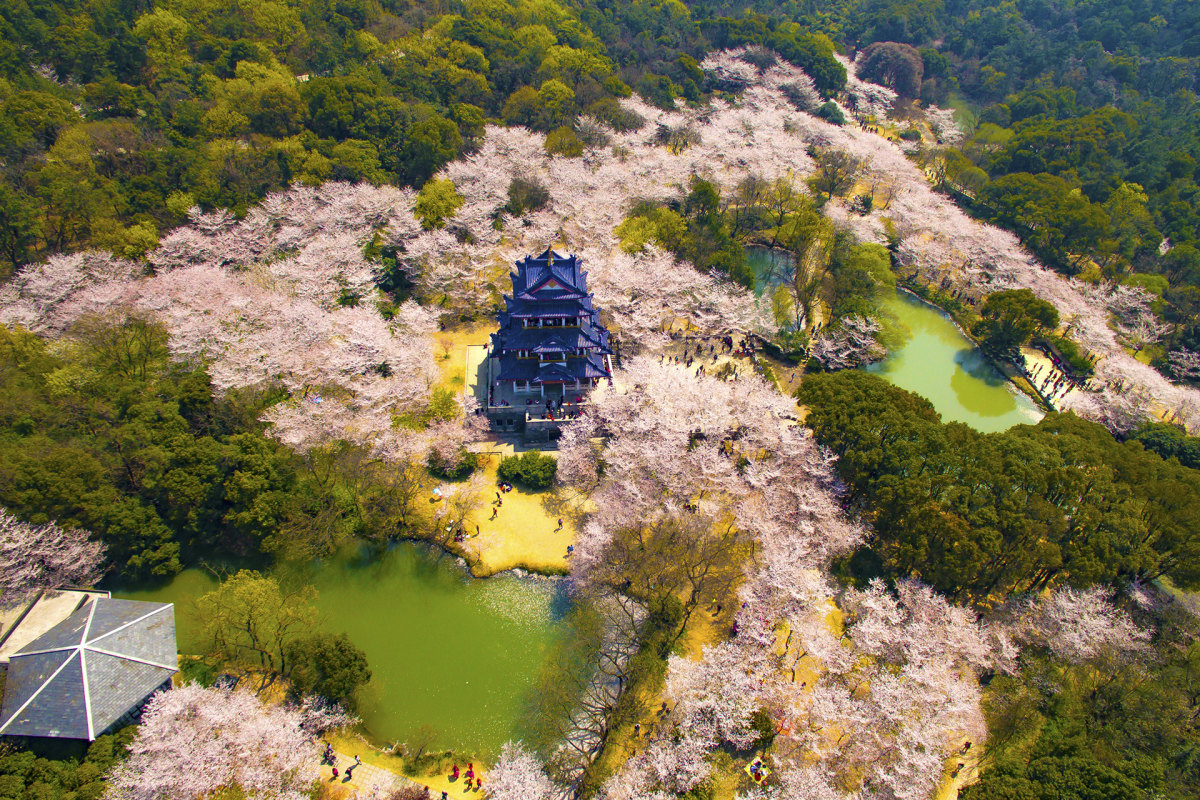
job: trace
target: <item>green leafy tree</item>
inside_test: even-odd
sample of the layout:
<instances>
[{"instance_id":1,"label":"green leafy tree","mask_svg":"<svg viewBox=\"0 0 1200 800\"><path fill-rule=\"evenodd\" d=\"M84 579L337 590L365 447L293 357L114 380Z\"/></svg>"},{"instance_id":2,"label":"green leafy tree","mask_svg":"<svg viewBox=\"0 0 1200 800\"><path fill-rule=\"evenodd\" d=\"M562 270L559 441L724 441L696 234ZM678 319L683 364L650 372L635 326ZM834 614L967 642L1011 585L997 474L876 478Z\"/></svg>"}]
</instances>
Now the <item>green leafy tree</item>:
<instances>
[{"instance_id":1,"label":"green leafy tree","mask_svg":"<svg viewBox=\"0 0 1200 800\"><path fill-rule=\"evenodd\" d=\"M1058 325L1058 311L1052 304L1039 298L1029 289L995 291L987 297L980 310L982 318L975 326L974 331L986 348L1011 358L1015 356L1019 347L1027 343L1035 333L1053 331Z\"/></svg>"},{"instance_id":2,"label":"green leafy tree","mask_svg":"<svg viewBox=\"0 0 1200 800\"><path fill-rule=\"evenodd\" d=\"M544 147L548 154L572 158L577 158L583 154L584 146L572 128L563 126L552 131L546 136Z\"/></svg>"},{"instance_id":3,"label":"green leafy tree","mask_svg":"<svg viewBox=\"0 0 1200 800\"><path fill-rule=\"evenodd\" d=\"M1088 258L1104 256L1101 245L1110 236L1111 222L1103 208L1094 204L1076 188L1063 179L1050 174L1013 173L994 180L983 189L982 198L995 210L994 218L1002 224L1018 229L1032 248L1060 269L1073 274L1081 269Z\"/></svg>"},{"instance_id":4,"label":"green leafy tree","mask_svg":"<svg viewBox=\"0 0 1200 800\"><path fill-rule=\"evenodd\" d=\"M541 210L550 202L551 196L548 188L536 179L512 178L508 188L508 202L503 209L515 216L521 216L529 212Z\"/></svg>"},{"instance_id":5,"label":"green leafy tree","mask_svg":"<svg viewBox=\"0 0 1200 800\"><path fill-rule=\"evenodd\" d=\"M291 672L293 655L310 653L298 644L310 635L317 621L316 592L311 586L283 586L278 579L248 570L242 570L223 581L218 588L197 598L192 613L212 656L237 669L247 670L254 676L259 692L269 686L278 678Z\"/></svg>"},{"instance_id":6,"label":"green leafy tree","mask_svg":"<svg viewBox=\"0 0 1200 800\"><path fill-rule=\"evenodd\" d=\"M318 694L330 700L351 706L355 691L372 678L365 653L353 644L347 636L343 634L314 634L288 642L286 646L287 652L288 675L294 691L300 694Z\"/></svg>"},{"instance_id":7,"label":"green leafy tree","mask_svg":"<svg viewBox=\"0 0 1200 800\"><path fill-rule=\"evenodd\" d=\"M920 94L924 69L924 62L920 53L910 45L894 42L876 42L867 46L861 53L860 78L891 87L902 97L912 99Z\"/></svg>"},{"instance_id":8,"label":"green leafy tree","mask_svg":"<svg viewBox=\"0 0 1200 800\"><path fill-rule=\"evenodd\" d=\"M414 209L415 214L426 230L443 227L446 221L464 202L451 180L444 178L430 181L423 186L418 196Z\"/></svg>"},{"instance_id":9,"label":"green leafy tree","mask_svg":"<svg viewBox=\"0 0 1200 800\"><path fill-rule=\"evenodd\" d=\"M27 195L11 188L5 183L0 183L0 253L7 259L6 272L11 272L28 261L38 238L38 220L36 207Z\"/></svg>"},{"instance_id":10,"label":"green leafy tree","mask_svg":"<svg viewBox=\"0 0 1200 800\"><path fill-rule=\"evenodd\" d=\"M498 471L498 476L501 480L520 484L532 489L544 489L552 485L556 474L557 460L552 456L530 450L518 456L510 456L502 459Z\"/></svg>"}]
</instances>

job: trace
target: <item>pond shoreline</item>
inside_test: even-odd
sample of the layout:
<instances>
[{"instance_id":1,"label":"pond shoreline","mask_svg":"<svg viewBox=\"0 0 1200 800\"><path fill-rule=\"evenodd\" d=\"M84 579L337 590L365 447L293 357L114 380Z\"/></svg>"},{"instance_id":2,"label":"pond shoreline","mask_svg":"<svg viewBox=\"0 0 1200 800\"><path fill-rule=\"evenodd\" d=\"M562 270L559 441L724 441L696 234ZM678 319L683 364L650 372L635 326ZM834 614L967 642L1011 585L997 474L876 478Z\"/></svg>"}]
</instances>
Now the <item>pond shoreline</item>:
<instances>
[{"instance_id":1,"label":"pond shoreline","mask_svg":"<svg viewBox=\"0 0 1200 800\"><path fill-rule=\"evenodd\" d=\"M569 577L569 569L560 569L538 566L525 563L519 563L499 569L489 570L484 566L478 555L471 554L460 548L456 549L451 544L417 534L403 535L394 541L397 543L404 542L427 545L458 561L473 579L483 580L508 574L518 577L527 577L548 580L564 580Z\"/></svg>"},{"instance_id":2,"label":"pond shoreline","mask_svg":"<svg viewBox=\"0 0 1200 800\"><path fill-rule=\"evenodd\" d=\"M948 309L923 296L909 287L898 282L896 289L901 292L936 310L951 322L961 335L975 347L981 354L1016 390L1030 399L1045 413L1053 413L1058 410L1050 405L1033 384L1010 363L998 360L980 346L979 342L964 325L957 315Z\"/></svg>"}]
</instances>

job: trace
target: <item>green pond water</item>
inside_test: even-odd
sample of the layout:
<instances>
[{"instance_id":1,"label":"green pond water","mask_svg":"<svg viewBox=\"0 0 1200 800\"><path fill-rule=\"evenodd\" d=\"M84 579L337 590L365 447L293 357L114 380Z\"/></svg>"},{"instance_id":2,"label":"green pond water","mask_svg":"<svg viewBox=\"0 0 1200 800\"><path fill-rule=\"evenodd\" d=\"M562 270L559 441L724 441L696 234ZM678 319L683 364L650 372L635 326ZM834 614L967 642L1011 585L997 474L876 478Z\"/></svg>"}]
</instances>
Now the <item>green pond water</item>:
<instances>
[{"instance_id":1,"label":"green pond water","mask_svg":"<svg viewBox=\"0 0 1200 800\"><path fill-rule=\"evenodd\" d=\"M745 248L745 254L748 266L753 270L755 277L755 295L762 296L767 290L776 287L790 274L791 256L787 252L766 247L753 246Z\"/></svg>"},{"instance_id":2,"label":"green pond water","mask_svg":"<svg viewBox=\"0 0 1200 800\"><path fill-rule=\"evenodd\" d=\"M382 742L434 736L434 745L489 758L510 738L521 737L518 721L551 645L566 632L560 618L565 605L555 581L504 574L484 580L473 579L452 559L418 544L401 544L370 561L354 554L309 565L280 568L277 572L297 571L317 589L324 630L345 633L366 653L374 678L364 691L358 712L372 738ZM180 650L185 653L199 650L195 621L188 614L189 601L215 587L215 579L203 570L187 570L161 589L114 592L114 596L175 603Z\"/></svg>"},{"instance_id":3,"label":"green pond water","mask_svg":"<svg viewBox=\"0 0 1200 800\"><path fill-rule=\"evenodd\" d=\"M898 291L893 295L886 297L883 304L912 335L903 346L893 350L885 360L864 368L902 388L928 398L945 421L960 421L984 432L1003 431L1014 425L1036 423L1043 414L1030 399L1016 389L957 328L946 313L905 292Z\"/></svg>"}]
</instances>

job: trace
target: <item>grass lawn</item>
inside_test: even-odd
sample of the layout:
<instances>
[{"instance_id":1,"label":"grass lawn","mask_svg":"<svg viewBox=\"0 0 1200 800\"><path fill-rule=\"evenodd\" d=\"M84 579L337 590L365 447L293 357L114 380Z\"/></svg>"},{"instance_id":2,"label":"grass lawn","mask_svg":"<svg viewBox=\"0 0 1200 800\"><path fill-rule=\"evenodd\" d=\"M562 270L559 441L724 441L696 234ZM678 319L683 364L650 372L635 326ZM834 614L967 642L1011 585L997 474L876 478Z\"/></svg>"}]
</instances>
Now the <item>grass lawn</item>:
<instances>
[{"instance_id":1,"label":"grass lawn","mask_svg":"<svg viewBox=\"0 0 1200 800\"><path fill-rule=\"evenodd\" d=\"M492 516L494 494L489 494L484 505L469 517L466 528L470 535L465 548L475 576L485 576L513 568L524 568L542 573L565 574L568 568L567 547L573 543L582 511L577 498L571 498L569 491L551 489L531 491L515 487L512 491L502 494L503 505ZM494 487L497 482L497 471L500 459L499 454L481 453L481 467ZM479 536L474 536L475 526L479 529ZM557 522L561 517L563 524L560 529Z\"/></svg>"},{"instance_id":2,"label":"grass lawn","mask_svg":"<svg viewBox=\"0 0 1200 800\"><path fill-rule=\"evenodd\" d=\"M445 331L438 332L433 335L435 350L434 358L439 370L442 386L456 392L462 391L465 386L465 358L466 348L471 345L487 345L489 334L496 330L496 322L489 320L480 322L471 323Z\"/></svg>"},{"instance_id":3,"label":"grass lawn","mask_svg":"<svg viewBox=\"0 0 1200 800\"><path fill-rule=\"evenodd\" d=\"M581 512L579 499L566 490L529 491L515 486L513 491L503 494L503 504L492 517L494 489L490 490L481 508L468 517L465 527L470 538L461 546L451 546L471 563L472 573L479 578L516 568L551 574L565 574L568 568L567 547L573 544ZM489 334L496 329L494 321L487 320L460 326L434 334L435 358L440 374L440 386L455 392L473 388L477 376L467 377L468 347L487 345ZM489 445L487 451L480 454L480 461L490 486L496 486L500 457L511 454L511 447Z\"/></svg>"}]
</instances>

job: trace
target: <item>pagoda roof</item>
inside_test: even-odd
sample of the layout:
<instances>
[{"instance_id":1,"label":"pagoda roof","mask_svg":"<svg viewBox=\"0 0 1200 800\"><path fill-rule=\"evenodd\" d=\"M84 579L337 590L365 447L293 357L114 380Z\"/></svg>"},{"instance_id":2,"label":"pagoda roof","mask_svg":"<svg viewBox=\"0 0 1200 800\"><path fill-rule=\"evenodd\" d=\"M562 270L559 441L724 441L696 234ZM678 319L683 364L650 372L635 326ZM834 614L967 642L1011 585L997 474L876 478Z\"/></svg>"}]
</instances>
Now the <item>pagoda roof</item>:
<instances>
[{"instance_id":1,"label":"pagoda roof","mask_svg":"<svg viewBox=\"0 0 1200 800\"><path fill-rule=\"evenodd\" d=\"M532 347L532 351L538 353L567 352L575 351L576 347L564 341L563 338L554 333Z\"/></svg>"},{"instance_id":2,"label":"pagoda roof","mask_svg":"<svg viewBox=\"0 0 1200 800\"><path fill-rule=\"evenodd\" d=\"M586 296L586 272L581 269L581 263L575 255L564 256L548 248L538 257L527 257L515 263L517 271L510 274L512 281L514 297L525 300L580 298Z\"/></svg>"},{"instance_id":3,"label":"pagoda roof","mask_svg":"<svg viewBox=\"0 0 1200 800\"><path fill-rule=\"evenodd\" d=\"M561 350L572 350L589 346L607 349L607 332L598 326L593 328L523 328L517 327L493 334L493 339L507 350L532 350L540 352L536 349L551 338L565 345Z\"/></svg>"},{"instance_id":4,"label":"pagoda roof","mask_svg":"<svg viewBox=\"0 0 1200 800\"><path fill-rule=\"evenodd\" d=\"M598 365L595 358L589 358L584 363L584 378L602 378L611 377L611 373L604 366L602 360Z\"/></svg>"},{"instance_id":5,"label":"pagoda roof","mask_svg":"<svg viewBox=\"0 0 1200 800\"><path fill-rule=\"evenodd\" d=\"M539 365L538 376L532 380L535 383L573 383L577 377L577 371L573 370L566 366L558 364L546 364Z\"/></svg>"},{"instance_id":6,"label":"pagoda roof","mask_svg":"<svg viewBox=\"0 0 1200 800\"><path fill-rule=\"evenodd\" d=\"M567 360L565 365L553 362L541 363L533 359L502 359L498 380L530 381L534 383L552 383L573 382L577 379L611 377L604 365L600 354L594 354L585 359L575 358Z\"/></svg>"},{"instance_id":7,"label":"pagoda roof","mask_svg":"<svg viewBox=\"0 0 1200 800\"><path fill-rule=\"evenodd\" d=\"M512 298L504 298L509 305L509 309L506 313L513 318L577 317L583 312L592 313L590 296L579 299L565 299L545 301L520 301L514 302Z\"/></svg>"}]
</instances>

